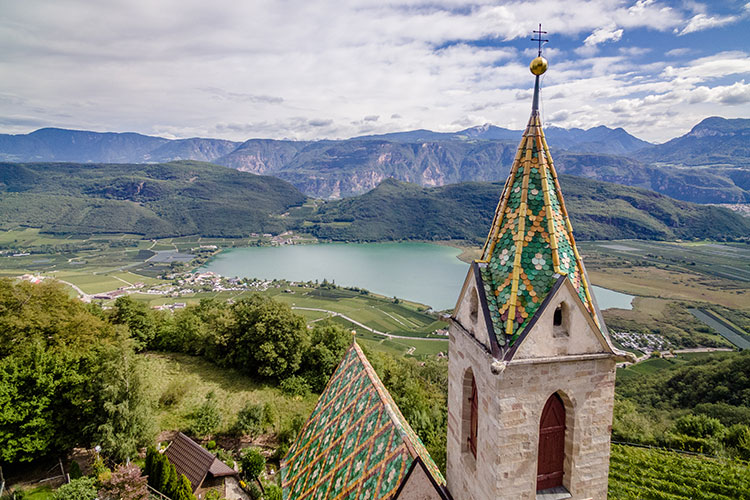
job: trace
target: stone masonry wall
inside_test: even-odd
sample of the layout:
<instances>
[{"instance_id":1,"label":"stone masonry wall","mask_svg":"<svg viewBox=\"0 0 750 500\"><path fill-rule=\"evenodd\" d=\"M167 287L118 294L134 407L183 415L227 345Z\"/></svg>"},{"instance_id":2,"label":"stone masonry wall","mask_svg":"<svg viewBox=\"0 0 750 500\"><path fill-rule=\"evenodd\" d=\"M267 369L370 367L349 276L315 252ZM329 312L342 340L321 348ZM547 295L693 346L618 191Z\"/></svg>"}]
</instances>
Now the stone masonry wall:
<instances>
[{"instance_id":1,"label":"stone masonry wall","mask_svg":"<svg viewBox=\"0 0 750 500\"><path fill-rule=\"evenodd\" d=\"M510 362L501 374L493 374L490 368L494 359L458 325L453 324L450 331L448 448L447 471L448 488L455 500L506 499L535 499L539 424L542 410L548 398L557 391L566 406L565 472L563 483L575 499L606 499L611 424L614 393L615 361L611 359L584 359L549 362ZM468 416L464 409L468 399L465 389L465 372L471 368L476 381L479 399L477 460L473 459L466 445L465 420Z\"/></svg>"}]
</instances>

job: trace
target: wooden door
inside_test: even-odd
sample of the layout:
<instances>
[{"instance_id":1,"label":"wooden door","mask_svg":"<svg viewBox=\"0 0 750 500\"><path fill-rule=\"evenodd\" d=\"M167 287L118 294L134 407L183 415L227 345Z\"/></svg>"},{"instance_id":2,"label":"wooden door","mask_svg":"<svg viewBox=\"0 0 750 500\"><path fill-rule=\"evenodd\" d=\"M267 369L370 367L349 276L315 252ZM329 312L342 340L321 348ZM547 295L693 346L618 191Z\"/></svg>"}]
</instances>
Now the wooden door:
<instances>
[{"instance_id":1,"label":"wooden door","mask_svg":"<svg viewBox=\"0 0 750 500\"><path fill-rule=\"evenodd\" d=\"M561 399L557 394L553 394L547 401L543 410L540 424L538 462L537 491L562 486L564 455L565 451L565 410Z\"/></svg>"}]
</instances>

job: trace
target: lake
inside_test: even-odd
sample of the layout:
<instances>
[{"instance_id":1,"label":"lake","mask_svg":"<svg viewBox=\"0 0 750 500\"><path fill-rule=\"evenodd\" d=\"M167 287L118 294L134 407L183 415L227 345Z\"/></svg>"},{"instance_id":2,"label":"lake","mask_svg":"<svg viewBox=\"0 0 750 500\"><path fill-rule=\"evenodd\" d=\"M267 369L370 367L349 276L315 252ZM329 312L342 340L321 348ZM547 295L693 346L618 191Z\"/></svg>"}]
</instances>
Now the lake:
<instances>
[{"instance_id":1,"label":"lake","mask_svg":"<svg viewBox=\"0 0 750 500\"><path fill-rule=\"evenodd\" d=\"M364 288L378 294L397 297L429 305L438 310L450 309L454 307L469 266L457 258L461 251L457 248L427 243L400 242L396 243L339 243L308 245L293 245L278 247L249 247L229 249L222 252L200 269L215 272L224 276L266 279L285 279L291 281L311 281L327 279L339 285ZM594 286L594 291L600 308L604 309L613 307L631 309L633 296Z\"/></svg>"}]
</instances>

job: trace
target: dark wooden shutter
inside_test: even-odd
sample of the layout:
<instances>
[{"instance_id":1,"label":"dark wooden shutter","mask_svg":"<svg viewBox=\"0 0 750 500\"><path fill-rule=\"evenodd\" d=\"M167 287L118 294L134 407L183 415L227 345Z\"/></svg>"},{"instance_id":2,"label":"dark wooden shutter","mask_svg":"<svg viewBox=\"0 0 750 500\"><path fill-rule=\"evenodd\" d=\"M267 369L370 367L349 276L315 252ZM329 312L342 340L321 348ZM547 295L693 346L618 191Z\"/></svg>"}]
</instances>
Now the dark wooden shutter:
<instances>
[{"instance_id":1,"label":"dark wooden shutter","mask_svg":"<svg viewBox=\"0 0 750 500\"><path fill-rule=\"evenodd\" d=\"M478 402L477 389L474 377L472 375L472 391L470 401L470 424L469 447L475 459L477 455L477 435L478 413Z\"/></svg>"},{"instance_id":2,"label":"dark wooden shutter","mask_svg":"<svg viewBox=\"0 0 750 500\"><path fill-rule=\"evenodd\" d=\"M565 448L565 410L561 399L557 394L553 394L547 401L543 410L540 425L538 460L537 490L544 490L562 485Z\"/></svg>"}]
</instances>

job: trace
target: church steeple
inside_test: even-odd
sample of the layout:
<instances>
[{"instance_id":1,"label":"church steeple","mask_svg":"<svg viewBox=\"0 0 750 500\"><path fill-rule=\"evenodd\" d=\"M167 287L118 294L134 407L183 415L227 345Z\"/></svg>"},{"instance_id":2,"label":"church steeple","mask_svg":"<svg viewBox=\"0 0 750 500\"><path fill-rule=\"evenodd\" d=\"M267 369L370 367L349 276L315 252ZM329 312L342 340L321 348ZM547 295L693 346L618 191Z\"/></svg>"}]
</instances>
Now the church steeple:
<instances>
[{"instance_id":1,"label":"church steeple","mask_svg":"<svg viewBox=\"0 0 750 500\"><path fill-rule=\"evenodd\" d=\"M531 62L530 69L535 76L535 87L531 115L521 141L498 205L481 257L477 262L482 276L490 319L499 345L511 346L516 341L555 284L559 275L567 276L596 324L600 326L581 258L576 246L571 225L563 199L558 179L541 124L539 109L540 77L547 69L547 62L541 55L542 30L540 25L539 38L539 55Z\"/></svg>"}]
</instances>

